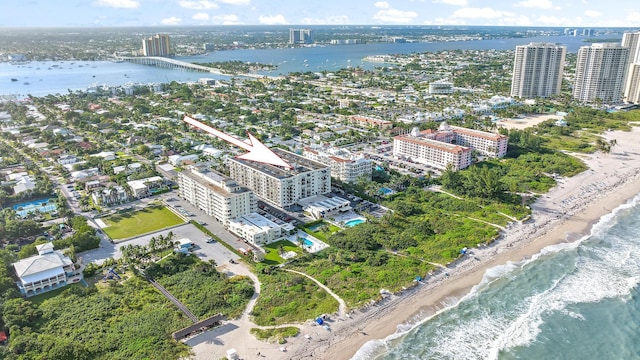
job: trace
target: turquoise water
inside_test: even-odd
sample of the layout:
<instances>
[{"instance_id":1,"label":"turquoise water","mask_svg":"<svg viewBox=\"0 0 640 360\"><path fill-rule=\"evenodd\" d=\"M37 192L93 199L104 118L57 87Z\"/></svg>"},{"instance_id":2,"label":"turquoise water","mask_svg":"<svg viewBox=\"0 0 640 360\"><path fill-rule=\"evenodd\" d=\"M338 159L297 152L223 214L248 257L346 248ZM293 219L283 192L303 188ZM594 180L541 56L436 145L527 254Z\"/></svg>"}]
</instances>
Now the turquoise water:
<instances>
[{"instance_id":1,"label":"turquoise water","mask_svg":"<svg viewBox=\"0 0 640 360\"><path fill-rule=\"evenodd\" d=\"M382 187L381 189L380 187L380 192L386 195L387 195L393 192L394 191L388 188Z\"/></svg>"},{"instance_id":2,"label":"turquoise water","mask_svg":"<svg viewBox=\"0 0 640 360\"><path fill-rule=\"evenodd\" d=\"M314 243L306 238L304 238L303 241L303 245L309 247L313 246L314 244Z\"/></svg>"},{"instance_id":3,"label":"turquoise water","mask_svg":"<svg viewBox=\"0 0 640 360\"><path fill-rule=\"evenodd\" d=\"M317 223L319 224L315 224L311 226L308 226L307 229L309 229L309 230L314 232L318 230L322 225L323 227L323 223Z\"/></svg>"},{"instance_id":4,"label":"turquoise water","mask_svg":"<svg viewBox=\"0 0 640 360\"><path fill-rule=\"evenodd\" d=\"M366 221L362 219L352 219L354 220L350 220L346 222L345 221L345 226L350 227L352 227L362 223Z\"/></svg>"},{"instance_id":5,"label":"turquoise water","mask_svg":"<svg viewBox=\"0 0 640 360\"><path fill-rule=\"evenodd\" d=\"M530 260L496 267L486 273L482 283L456 305L421 323L386 339L367 343L353 359L506 359L640 359L640 289L640 253L637 248L640 237L640 208L637 197L633 203L621 207L601 220L590 236L576 242L550 246Z\"/></svg>"},{"instance_id":6,"label":"turquoise water","mask_svg":"<svg viewBox=\"0 0 640 360\"><path fill-rule=\"evenodd\" d=\"M16 204L12 206L13 210L16 211L17 215L23 217L27 216L29 213L34 212L48 213L56 211L57 207L54 201L56 199L43 199L37 200Z\"/></svg>"}]
</instances>

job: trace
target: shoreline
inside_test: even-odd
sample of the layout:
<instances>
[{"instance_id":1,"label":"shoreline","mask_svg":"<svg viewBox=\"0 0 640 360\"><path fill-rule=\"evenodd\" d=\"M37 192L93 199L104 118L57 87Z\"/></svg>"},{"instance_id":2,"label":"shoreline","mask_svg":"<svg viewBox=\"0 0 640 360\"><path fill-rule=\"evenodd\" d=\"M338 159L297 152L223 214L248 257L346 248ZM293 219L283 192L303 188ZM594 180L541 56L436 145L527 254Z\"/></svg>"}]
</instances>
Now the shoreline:
<instances>
[{"instance_id":1,"label":"shoreline","mask_svg":"<svg viewBox=\"0 0 640 360\"><path fill-rule=\"evenodd\" d=\"M532 207L531 219L525 223L512 222L498 239L488 246L471 249L469 258L457 261L449 270L449 276L437 275L403 294L395 295L376 304L372 314L365 312L355 315L354 319L336 329L328 343L320 346L307 346L290 359L306 355L321 359L366 359L364 346L370 346L371 342L381 344L387 339L399 336L419 323L427 320L439 312L456 305L487 277L487 270L508 264L529 259L549 246L565 243L574 243L591 234L593 228L602 218L640 194L640 153L634 153L631 158L626 158L627 154L613 153L608 155L597 154L585 155L585 163L590 167L586 171L564 181L536 200ZM623 136L625 143L632 140L634 135L640 134L640 129L636 128L627 133L616 132L604 134L610 138ZM629 166L627 160L636 160L636 166ZM472 260L471 255L481 260Z\"/></svg>"},{"instance_id":2,"label":"shoreline","mask_svg":"<svg viewBox=\"0 0 640 360\"><path fill-rule=\"evenodd\" d=\"M288 338L286 344L281 345L259 341L249 333L249 329L256 326L246 319L230 322L228 327L209 331L186 343L192 346L196 359L223 356L227 348L235 348L243 359L295 359L308 358L333 360L342 359L369 359L380 351L375 345L400 336L420 322L426 321L437 313L456 305L477 286L488 282L498 277L492 269L500 271L500 267L530 259L549 246L564 243L574 243L591 234L594 225L617 208L640 194L640 145L635 141L640 135L640 128L634 128L629 132L608 132L602 136L607 140L616 138L618 145L611 154L577 154L589 168L585 171L570 178L559 179L557 186L541 196L531 205L532 211L531 218L523 222L515 221L509 224L498 239L488 245L470 249L469 255L450 264L446 271L439 271L414 286L367 306L351 310L344 316L333 314L328 322L330 330L316 325L312 320L296 325L301 330L296 337Z\"/></svg>"}]
</instances>

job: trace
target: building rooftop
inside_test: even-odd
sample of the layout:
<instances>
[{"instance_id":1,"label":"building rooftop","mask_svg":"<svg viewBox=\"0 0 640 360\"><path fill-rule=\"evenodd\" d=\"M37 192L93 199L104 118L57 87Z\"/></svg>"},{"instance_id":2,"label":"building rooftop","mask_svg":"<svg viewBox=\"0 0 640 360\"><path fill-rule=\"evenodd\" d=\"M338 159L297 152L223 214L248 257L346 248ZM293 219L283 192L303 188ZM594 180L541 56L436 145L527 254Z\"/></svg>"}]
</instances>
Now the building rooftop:
<instances>
[{"instance_id":1,"label":"building rooftop","mask_svg":"<svg viewBox=\"0 0 640 360\"><path fill-rule=\"evenodd\" d=\"M192 169L188 169L180 172L185 176L206 187L216 193L226 197L230 197L232 193L240 193L250 191L249 189L240 186L236 181L216 172L209 170L203 170L199 171Z\"/></svg>"},{"instance_id":2,"label":"building rooftop","mask_svg":"<svg viewBox=\"0 0 640 360\"><path fill-rule=\"evenodd\" d=\"M231 160L252 168L275 178L282 179L290 177L299 174L311 171L330 168L328 166L282 149L274 148L273 152L292 166L292 169L286 169L277 166L243 159L235 158L231 159Z\"/></svg>"},{"instance_id":3,"label":"building rooftop","mask_svg":"<svg viewBox=\"0 0 640 360\"><path fill-rule=\"evenodd\" d=\"M70 258L66 257L60 251L55 251L41 255L38 255L23 259L13 264L17 275L19 277L25 282L31 282L31 277L40 278L49 277L57 274L63 271L62 268L73 264Z\"/></svg>"},{"instance_id":4,"label":"building rooftop","mask_svg":"<svg viewBox=\"0 0 640 360\"><path fill-rule=\"evenodd\" d=\"M471 151L471 148L435 140L430 139L423 137L415 137L407 135L403 135L394 137L394 140L404 141L426 146L439 149L448 152L455 153L459 153L467 151Z\"/></svg>"}]
</instances>

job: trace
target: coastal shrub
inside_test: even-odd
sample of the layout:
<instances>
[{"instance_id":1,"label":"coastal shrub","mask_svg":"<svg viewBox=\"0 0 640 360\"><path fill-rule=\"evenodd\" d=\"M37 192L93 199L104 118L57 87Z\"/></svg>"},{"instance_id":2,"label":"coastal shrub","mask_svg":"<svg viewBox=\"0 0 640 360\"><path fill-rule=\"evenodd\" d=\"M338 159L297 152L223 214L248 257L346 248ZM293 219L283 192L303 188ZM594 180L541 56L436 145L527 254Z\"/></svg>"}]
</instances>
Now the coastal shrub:
<instances>
[{"instance_id":1,"label":"coastal shrub","mask_svg":"<svg viewBox=\"0 0 640 360\"><path fill-rule=\"evenodd\" d=\"M258 275L262 284L261 288L262 292L252 312L253 319L257 325L275 325L294 322L302 322L324 313L332 313L338 310L338 303L325 291L321 289L313 282L305 277L282 270L278 268L269 275Z\"/></svg>"},{"instance_id":2,"label":"coastal shrub","mask_svg":"<svg viewBox=\"0 0 640 360\"><path fill-rule=\"evenodd\" d=\"M286 338L291 337L297 336L299 332L299 328L291 326L286 327L267 329L251 328L250 333L252 334L259 340L270 342L276 342L281 344L286 342Z\"/></svg>"},{"instance_id":3,"label":"coastal shrub","mask_svg":"<svg viewBox=\"0 0 640 360\"><path fill-rule=\"evenodd\" d=\"M221 313L233 318L240 316L248 302L255 292L250 278L242 277L226 278L216 270L212 264L203 261L199 261L184 271L162 277L156 280L185 305L192 313L201 318Z\"/></svg>"},{"instance_id":4,"label":"coastal shrub","mask_svg":"<svg viewBox=\"0 0 640 360\"><path fill-rule=\"evenodd\" d=\"M145 281L134 277L122 285L90 291L67 289L37 305L36 319L28 322L28 329L12 331L10 346L10 353L14 356L18 354L25 358L41 358L43 351L51 358L95 359L104 358L132 358L175 359L188 354L188 348L183 344L169 340L172 332L187 325L191 322L174 308L172 304ZM24 314L33 314L33 312L20 310Z\"/></svg>"}]
</instances>

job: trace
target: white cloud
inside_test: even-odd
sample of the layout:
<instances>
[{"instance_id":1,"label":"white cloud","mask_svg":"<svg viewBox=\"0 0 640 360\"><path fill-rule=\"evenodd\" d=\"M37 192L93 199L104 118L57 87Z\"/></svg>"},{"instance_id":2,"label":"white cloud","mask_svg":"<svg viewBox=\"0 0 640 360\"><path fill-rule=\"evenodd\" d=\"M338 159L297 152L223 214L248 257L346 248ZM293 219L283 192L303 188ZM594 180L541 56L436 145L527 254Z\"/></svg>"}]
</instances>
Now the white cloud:
<instances>
[{"instance_id":1,"label":"white cloud","mask_svg":"<svg viewBox=\"0 0 640 360\"><path fill-rule=\"evenodd\" d=\"M415 11L405 11L393 8L388 2L384 1L379 1L374 4L376 8L380 9L374 14L373 19L377 20L382 23L411 23L418 15Z\"/></svg>"},{"instance_id":2,"label":"white cloud","mask_svg":"<svg viewBox=\"0 0 640 360\"><path fill-rule=\"evenodd\" d=\"M193 20L206 21L210 19L210 18L209 14L205 13L196 13L196 14L192 16L192 18Z\"/></svg>"},{"instance_id":3,"label":"white cloud","mask_svg":"<svg viewBox=\"0 0 640 360\"><path fill-rule=\"evenodd\" d=\"M162 19L161 22L164 25L175 25L179 24L182 20L181 18L178 18L174 16L173 16L169 18Z\"/></svg>"},{"instance_id":4,"label":"white cloud","mask_svg":"<svg viewBox=\"0 0 640 360\"><path fill-rule=\"evenodd\" d=\"M93 5L98 6L108 7L121 8L138 8L140 5L138 1L132 0L98 0L93 3Z\"/></svg>"},{"instance_id":5,"label":"white cloud","mask_svg":"<svg viewBox=\"0 0 640 360\"><path fill-rule=\"evenodd\" d=\"M212 18L214 22L214 23L218 24L227 25L235 25L240 24L238 16L234 14L226 14L228 15L223 15L215 16Z\"/></svg>"},{"instance_id":6,"label":"white cloud","mask_svg":"<svg viewBox=\"0 0 640 360\"><path fill-rule=\"evenodd\" d=\"M216 3L206 0L195 1L185 0L181 0L179 3L180 6L184 8L191 9L203 10L204 9L216 9L219 7Z\"/></svg>"},{"instance_id":7,"label":"white cloud","mask_svg":"<svg viewBox=\"0 0 640 360\"><path fill-rule=\"evenodd\" d=\"M248 5L250 2L250 0L217 0L221 3L233 5Z\"/></svg>"},{"instance_id":8,"label":"white cloud","mask_svg":"<svg viewBox=\"0 0 640 360\"><path fill-rule=\"evenodd\" d=\"M305 25L345 25L350 23L349 17L345 15L339 16L332 16L325 18L319 19L321 18L303 18L301 23Z\"/></svg>"},{"instance_id":9,"label":"white cloud","mask_svg":"<svg viewBox=\"0 0 640 360\"><path fill-rule=\"evenodd\" d=\"M572 19L560 17L550 16L541 16L537 18L537 23L550 26L576 26L581 22L581 18L579 17Z\"/></svg>"},{"instance_id":10,"label":"white cloud","mask_svg":"<svg viewBox=\"0 0 640 360\"><path fill-rule=\"evenodd\" d=\"M602 15L601 12L596 11L592 10L586 10L584 13L585 16L590 17L600 17Z\"/></svg>"},{"instance_id":11,"label":"white cloud","mask_svg":"<svg viewBox=\"0 0 640 360\"><path fill-rule=\"evenodd\" d=\"M259 22L260 24L269 25L283 25L288 23L282 14L278 14L278 15L271 16L267 16L261 15L259 18Z\"/></svg>"},{"instance_id":12,"label":"white cloud","mask_svg":"<svg viewBox=\"0 0 640 360\"><path fill-rule=\"evenodd\" d=\"M548 9L553 8L553 3L549 0L525 0L513 5L518 7L537 8Z\"/></svg>"},{"instance_id":13,"label":"white cloud","mask_svg":"<svg viewBox=\"0 0 640 360\"><path fill-rule=\"evenodd\" d=\"M433 20L428 20L423 23L426 25L465 25L465 21L463 19L459 19L445 18L439 17Z\"/></svg>"},{"instance_id":14,"label":"white cloud","mask_svg":"<svg viewBox=\"0 0 640 360\"><path fill-rule=\"evenodd\" d=\"M489 8L464 8L455 11L452 15L452 18L464 18L475 19L480 18L489 19L493 19L505 17L512 17L516 15L510 12L506 12Z\"/></svg>"},{"instance_id":15,"label":"white cloud","mask_svg":"<svg viewBox=\"0 0 640 360\"><path fill-rule=\"evenodd\" d=\"M440 3L449 5L460 6L466 6L468 5L468 1L466 0L434 0L431 2L436 3Z\"/></svg>"}]
</instances>

